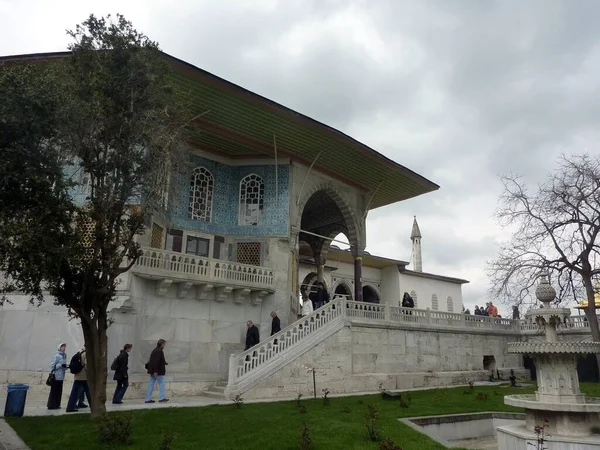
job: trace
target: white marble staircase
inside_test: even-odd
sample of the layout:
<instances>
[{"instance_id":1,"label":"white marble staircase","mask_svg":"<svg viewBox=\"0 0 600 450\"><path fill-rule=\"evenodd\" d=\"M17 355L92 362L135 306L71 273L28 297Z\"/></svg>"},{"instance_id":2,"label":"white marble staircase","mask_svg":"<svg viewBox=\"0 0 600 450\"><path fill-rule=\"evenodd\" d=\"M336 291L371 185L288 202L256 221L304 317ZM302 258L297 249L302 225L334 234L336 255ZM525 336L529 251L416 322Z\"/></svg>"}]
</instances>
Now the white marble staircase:
<instances>
[{"instance_id":1,"label":"white marble staircase","mask_svg":"<svg viewBox=\"0 0 600 450\"><path fill-rule=\"evenodd\" d=\"M242 394L275 372L293 361L317 345L343 328L346 317L346 303L344 299L338 299L329 303L285 328L254 347L240 354L230 356L228 382L224 392L226 398L232 399Z\"/></svg>"},{"instance_id":2,"label":"white marble staircase","mask_svg":"<svg viewBox=\"0 0 600 450\"><path fill-rule=\"evenodd\" d=\"M221 399L219 400L225 399L225 392L227 385L227 381L221 381L216 384L211 386L206 390L202 392L202 396L217 399Z\"/></svg>"}]
</instances>

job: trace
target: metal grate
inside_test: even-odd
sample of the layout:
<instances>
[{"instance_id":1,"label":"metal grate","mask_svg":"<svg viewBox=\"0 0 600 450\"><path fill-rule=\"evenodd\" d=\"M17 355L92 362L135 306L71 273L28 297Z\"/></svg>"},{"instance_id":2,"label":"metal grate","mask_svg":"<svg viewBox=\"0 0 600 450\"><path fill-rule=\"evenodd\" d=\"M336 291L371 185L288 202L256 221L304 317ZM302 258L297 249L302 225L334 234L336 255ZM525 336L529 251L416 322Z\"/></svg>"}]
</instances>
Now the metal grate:
<instances>
[{"instance_id":1,"label":"metal grate","mask_svg":"<svg viewBox=\"0 0 600 450\"><path fill-rule=\"evenodd\" d=\"M155 223L154 222L152 226L151 239L150 246L153 248L162 249L162 245L163 227Z\"/></svg>"},{"instance_id":2,"label":"metal grate","mask_svg":"<svg viewBox=\"0 0 600 450\"><path fill-rule=\"evenodd\" d=\"M262 178L255 174L250 174L241 180L240 185L239 224L241 225L258 226L261 220L264 204L264 182Z\"/></svg>"},{"instance_id":3,"label":"metal grate","mask_svg":"<svg viewBox=\"0 0 600 450\"><path fill-rule=\"evenodd\" d=\"M438 299L436 294L433 294L432 297L431 301L432 305L432 310L438 310L439 308Z\"/></svg>"},{"instance_id":4,"label":"metal grate","mask_svg":"<svg viewBox=\"0 0 600 450\"><path fill-rule=\"evenodd\" d=\"M93 220L88 217L80 217L77 224L78 230L81 237L84 249L84 253L82 259L85 261L90 260L93 256L94 251L95 235L95 224Z\"/></svg>"},{"instance_id":5,"label":"metal grate","mask_svg":"<svg viewBox=\"0 0 600 450\"><path fill-rule=\"evenodd\" d=\"M453 301L452 297L450 296L448 296L447 299L447 308L448 312L454 312Z\"/></svg>"},{"instance_id":6,"label":"metal grate","mask_svg":"<svg viewBox=\"0 0 600 450\"><path fill-rule=\"evenodd\" d=\"M261 243L253 242L245 242L241 243L237 243L237 262L244 264L260 266L261 264Z\"/></svg>"},{"instance_id":7,"label":"metal grate","mask_svg":"<svg viewBox=\"0 0 600 450\"><path fill-rule=\"evenodd\" d=\"M188 214L191 219L199 220L207 222L211 221L213 195L214 177L208 170L203 167L197 167L193 172L190 183Z\"/></svg>"}]
</instances>

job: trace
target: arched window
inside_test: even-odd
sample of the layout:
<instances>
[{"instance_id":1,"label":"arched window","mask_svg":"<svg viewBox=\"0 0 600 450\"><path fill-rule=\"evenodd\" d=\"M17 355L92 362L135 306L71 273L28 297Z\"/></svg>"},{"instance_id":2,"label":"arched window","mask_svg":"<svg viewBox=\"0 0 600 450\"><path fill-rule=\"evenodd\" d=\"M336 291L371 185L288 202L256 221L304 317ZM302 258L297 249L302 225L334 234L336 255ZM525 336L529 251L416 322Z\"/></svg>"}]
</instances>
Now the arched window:
<instances>
[{"instance_id":1,"label":"arched window","mask_svg":"<svg viewBox=\"0 0 600 450\"><path fill-rule=\"evenodd\" d=\"M418 303L417 300L417 295L416 291L412 290L410 293L411 298L412 297L414 304L414 308L417 308Z\"/></svg>"},{"instance_id":2,"label":"arched window","mask_svg":"<svg viewBox=\"0 0 600 450\"><path fill-rule=\"evenodd\" d=\"M189 199L188 214L191 219L199 220L207 222L211 221L213 197L214 177L208 170L203 167L199 167L194 169L191 177Z\"/></svg>"},{"instance_id":3,"label":"arched window","mask_svg":"<svg viewBox=\"0 0 600 450\"><path fill-rule=\"evenodd\" d=\"M433 294L432 297L431 301L432 305L432 310L438 310L439 308L438 299L436 294Z\"/></svg>"},{"instance_id":4,"label":"arched window","mask_svg":"<svg viewBox=\"0 0 600 450\"><path fill-rule=\"evenodd\" d=\"M448 312L452 312L454 311L453 304L453 300L451 296L448 296L447 299L447 308Z\"/></svg>"},{"instance_id":5,"label":"arched window","mask_svg":"<svg viewBox=\"0 0 600 450\"><path fill-rule=\"evenodd\" d=\"M250 174L243 178L240 183L239 214L239 224L242 225L256 226L260 223L264 206L264 182L262 178L255 174Z\"/></svg>"}]
</instances>

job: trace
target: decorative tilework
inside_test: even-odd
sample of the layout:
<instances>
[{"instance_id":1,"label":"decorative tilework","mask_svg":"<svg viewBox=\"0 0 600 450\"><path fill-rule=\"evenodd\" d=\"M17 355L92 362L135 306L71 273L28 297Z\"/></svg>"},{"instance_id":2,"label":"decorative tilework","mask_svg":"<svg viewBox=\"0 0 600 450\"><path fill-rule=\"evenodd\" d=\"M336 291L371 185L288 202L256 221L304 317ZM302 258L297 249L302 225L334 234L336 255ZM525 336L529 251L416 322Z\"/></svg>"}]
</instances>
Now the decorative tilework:
<instances>
[{"instance_id":1,"label":"decorative tilework","mask_svg":"<svg viewBox=\"0 0 600 450\"><path fill-rule=\"evenodd\" d=\"M278 165L278 184L275 190L275 169L274 165L252 166L231 166L193 155L190 158L193 168L203 167L212 173L214 178L211 222L206 222L190 219L188 213L190 178L192 174L183 174L172 177L176 194L169 206L169 216L173 227L202 231L215 234L245 236L287 236L289 227L289 185L290 169L289 165ZM258 175L264 181L264 205L260 224L256 226L248 225L239 225L239 215L240 181L245 177L252 174Z\"/></svg>"}]
</instances>

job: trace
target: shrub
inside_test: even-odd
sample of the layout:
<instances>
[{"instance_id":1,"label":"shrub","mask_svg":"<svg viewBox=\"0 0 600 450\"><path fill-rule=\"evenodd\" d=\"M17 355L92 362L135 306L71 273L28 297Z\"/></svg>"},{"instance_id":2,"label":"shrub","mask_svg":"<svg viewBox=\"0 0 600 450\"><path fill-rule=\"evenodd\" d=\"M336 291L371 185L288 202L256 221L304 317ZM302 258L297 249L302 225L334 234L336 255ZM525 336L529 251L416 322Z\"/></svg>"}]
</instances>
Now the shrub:
<instances>
[{"instance_id":1,"label":"shrub","mask_svg":"<svg viewBox=\"0 0 600 450\"><path fill-rule=\"evenodd\" d=\"M406 395L405 396L401 396L400 399L399 403L400 407L404 408L408 408L410 405L412 401L412 397L410 393L406 393Z\"/></svg>"},{"instance_id":2,"label":"shrub","mask_svg":"<svg viewBox=\"0 0 600 450\"><path fill-rule=\"evenodd\" d=\"M300 405L299 409L298 407L300 413L303 414L305 414L307 411L306 407L304 405Z\"/></svg>"},{"instance_id":3,"label":"shrub","mask_svg":"<svg viewBox=\"0 0 600 450\"><path fill-rule=\"evenodd\" d=\"M489 396L487 393L478 392L476 395L476 399L479 400L487 400Z\"/></svg>"},{"instance_id":4,"label":"shrub","mask_svg":"<svg viewBox=\"0 0 600 450\"><path fill-rule=\"evenodd\" d=\"M388 438L380 442L379 446L379 450L403 450L401 446L396 445L391 439L392 438Z\"/></svg>"},{"instance_id":5,"label":"shrub","mask_svg":"<svg viewBox=\"0 0 600 450\"><path fill-rule=\"evenodd\" d=\"M112 447L123 446L129 445L132 432L132 416L131 412L126 414L106 414L100 419L97 426L98 434L98 443L109 445Z\"/></svg>"},{"instance_id":6,"label":"shrub","mask_svg":"<svg viewBox=\"0 0 600 450\"><path fill-rule=\"evenodd\" d=\"M236 395L233 401L236 409L240 409L243 405L244 404L243 399L240 395Z\"/></svg>"},{"instance_id":7,"label":"shrub","mask_svg":"<svg viewBox=\"0 0 600 450\"><path fill-rule=\"evenodd\" d=\"M303 395L302 393L298 393L296 400L296 406L299 408L301 405L301 399Z\"/></svg>"},{"instance_id":8,"label":"shrub","mask_svg":"<svg viewBox=\"0 0 600 450\"><path fill-rule=\"evenodd\" d=\"M300 440L300 449L303 450L310 450L312 447L312 440L310 436L310 431L307 425L303 421L302 426L302 430Z\"/></svg>"},{"instance_id":9,"label":"shrub","mask_svg":"<svg viewBox=\"0 0 600 450\"><path fill-rule=\"evenodd\" d=\"M322 390L323 394L323 403L326 407L327 406L330 404L330 400L328 396L330 393L330 391L326 388Z\"/></svg>"},{"instance_id":10,"label":"shrub","mask_svg":"<svg viewBox=\"0 0 600 450\"><path fill-rule=\"evenodd\" d=\"M170 450L175 437L174 433L170 430L165 430L163 433L161 440L158 446L158 450Z\"/></svg>"},{"instance_id":11,"label":"shrub","mask_svg":"<svg viewBox=\"0 0 600 450\"><path fill-rule=\"evenodd\" d=\"M351 412L351 410L349 406L348 405L344 405L342 409L342 413L346 413L346 414Z\"/></svg>"},{"instance_id":12,"label":"shrub","mask_svg":"<svg viewBox=\"0 0 600 450\"><path fill-rule=\"evenodd\" d=\"M369 404L367 407L367 412L365 416L365 423L368 432L368 436L371 441L378 441L378 435L376 427L376 423L378 418L378 407L374 404Z\"/></svg>"}]
</instances>

